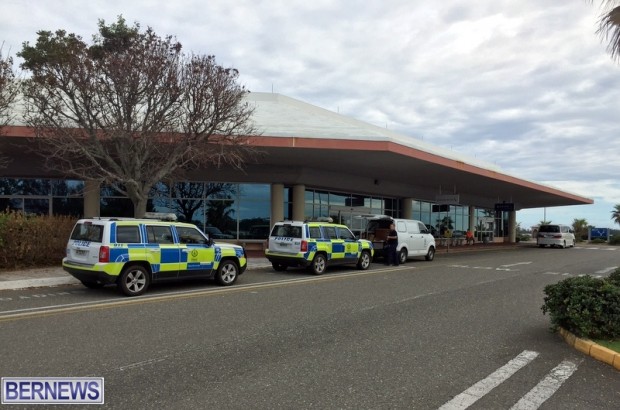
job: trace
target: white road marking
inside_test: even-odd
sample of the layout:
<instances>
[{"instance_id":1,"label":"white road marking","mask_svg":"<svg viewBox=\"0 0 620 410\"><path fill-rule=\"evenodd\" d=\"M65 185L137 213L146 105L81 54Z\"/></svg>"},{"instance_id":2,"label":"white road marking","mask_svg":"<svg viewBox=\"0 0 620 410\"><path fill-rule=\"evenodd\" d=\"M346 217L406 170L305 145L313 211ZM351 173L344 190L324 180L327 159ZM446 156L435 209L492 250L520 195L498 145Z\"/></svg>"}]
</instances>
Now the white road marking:
<instances>
[{"instance_id":1,"label":"white road marking","mask_svg":"<svg viewBox=\"0 0 620 410\"><path fill-rule=\"evenodd\" d=\"M605 274L610 273L614 271L618 268L618 266L614 266L612 267L604 268L604 269L597 271L594 273L601 274Z\"/></svg>"},{"instance_id":2,"label":"white road marking","mask_svg":"<svg viewBox=\"0 0 620 410\"><path fill-rule=\"evenodd\" d=\"M556 367L542 380L513 406L510 410L532 410L537 409L558 390L561 386L577 369L577 365L569 361L563 361Z\"/></svg>"},{"instance_id":3,"label":"white road marking","mask_svg":"<svg viewBox=\"0 0 620 410\"><path fill-rule=\"evenodd\" d=\"M574 249L591 250L597 250L610 251L614 251L619 248L615 247L611 246L612 247L602 247L604 248L596 247L586 247L580 246L582 247L574 247Z\"/></svg>"},{"instance_id":4,"label":"white road marking","mask_svg":"<svg viewBox=\"0 0 620 410\"><path fill-rule=\"evenodd\" d=\"M518 269L510 269L510 268L515 266L531 264L533 262L520 262L512 264L500 265L501 266L495 268L486 266L480 266L458 265L448 265L449 267L469 269L489 270L504 271L518 271Z\"/></svg>"},{"instance_id":5,"label":"white road marking","mask_svg":"<svg viewBox=\"0 0 620 410\"><path fill-rule=\"evenodd\" d=\"M493 389L508 379L515 373L535 359L540 354L537 352L525 350L516 357L484 379L478 382L440 407L439 410L449 410L466 409L481 398L487 394Z\"/></svg>"},{"instance_id":6,"label":"white road marking","mask_svg":"<svg viewBox=\"0 0 620 410\"><path fill-rule=\"evenodd\" d=\"M501 265L501 267L509 267L521 265L527 265L533 263L530 261L526 261L528 262L520 262L511 264Z\"/></svg>"}]
</instances>

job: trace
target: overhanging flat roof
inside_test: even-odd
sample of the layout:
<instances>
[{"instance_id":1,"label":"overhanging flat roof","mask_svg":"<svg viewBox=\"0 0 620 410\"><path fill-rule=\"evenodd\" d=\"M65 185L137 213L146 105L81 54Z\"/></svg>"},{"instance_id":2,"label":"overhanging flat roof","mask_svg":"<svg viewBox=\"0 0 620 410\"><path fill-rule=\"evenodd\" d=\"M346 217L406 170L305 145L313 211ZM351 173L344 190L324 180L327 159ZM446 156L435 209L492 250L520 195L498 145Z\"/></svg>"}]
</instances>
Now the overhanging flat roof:
<instances>
[{"instance_id":1,"label":"overhanging flat roof","mask_svg":"<svg viewBox=\"0 0 620 410\"><path fill-rule=\"evenodd\" d=\"M190 174L190 179L211 181L304 184L310 187L370 195L401 197L432 201L440 194L459 194L460 204L491 208L494 204L503 202L514 203L516 209L591 204L592 199L506 174L495 165L455 153L414 138L409 137L278 94L262 93L250 93L246 99L254 108L253 122L262 135L253 138L251 143L262 152L255 161L248 163L243 172L229 168L197 170ZM40 167L40 160L27 151L27 137L33 135L30 129L20 125L5 128L0 139L0 152L14 159L7 169L0 170L0 175L12 177L54 177Z\"/></svg>"}]
</instances>

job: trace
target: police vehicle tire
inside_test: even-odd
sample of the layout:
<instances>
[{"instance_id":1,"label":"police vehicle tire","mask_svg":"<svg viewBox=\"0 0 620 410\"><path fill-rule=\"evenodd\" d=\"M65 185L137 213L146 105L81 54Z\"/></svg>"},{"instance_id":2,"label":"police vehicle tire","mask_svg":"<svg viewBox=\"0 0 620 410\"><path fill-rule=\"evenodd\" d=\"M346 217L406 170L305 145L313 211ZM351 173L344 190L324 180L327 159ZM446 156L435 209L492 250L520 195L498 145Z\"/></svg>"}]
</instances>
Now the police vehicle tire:
<instances>
[{"instance_id":1,"label":"police vehicle tire","mask_svg":"<svg viewBox=\"0 0 620 410\"><path fill-rule=\"evenodd\" d=\"M118 285L123 293L128 296L138 296L144 293L148 288L150 284L150 275L146 268L140 265L129 265L125 267L120 276Z\"/></svg>"},{"instance_id":2,"label":"police vehicle tire","mask_svg":"<svg viewBox=\"0 0 620 410\"><path fill-rule=\"evenodd\" d=\"M320 275L324 273L325 272L327 263L324 255L321 254L317 254L314 258L311 265L312 272L316 275Z\"/></svg>"},{"instance_id":3,"label":"police vehicle tire","mask_svg":"<svg viewBox=\"0 0 620 410\"><path fill-rule=\"evenodd\" d=\"M98 289L103 287L104 285L104 284L99 282L93 281L81 281L82 284L86 287L90 289Z\"/></svg>"},{"instance_id":4,"label":"police vehicle tire","mask_svg":"<svg viewBox=\"0 0 620 410\"><path fill-rule=\"evenodd\" d=\"M272 266L274 270L279 271L284 271L287 269L287 265L282 264L277 262L272 262Z\"/></svg>"},{"instance_id":5,"label":"police vehicle tire","mask_svg":"<svg viewBox=\"0 0 620 410\"><path fill-rule=\"evenodd\" d=\"M402 248L399 253L398 256L400 265L401 264L403 264L407 262L407 257L408 255L407 250L406 248Z\"/></svg>"},{"instance_id":6,"label":"police vehicle tire","mask_svg":"<svg viewBox=\"0 0 620 410\"><path fill-rule=\"evenodd\" d=\"M219 266L215 275L215 279L218 284L224 286L228 286L233 284L237 279L239 271L239 268L236 262L230 259L226 259L221 262Z\"/></svg>"},{"instance_id":7,"label":"police vehicle tire","mask_svg":"<svg viewBox=\"0 0 620 410\"><path fill-rule=\"evenodd\" d=\"M431 261L434 259L435 253L435 248L431 246L428 251L425 257L425 258L427 261Z\"/></svg>"},{"instance_id":8,"label":"police vehicle tire","mask_svg":"<svg viewBox=\"0 0 620 410\"><path fill-rule=\"evenodd\" d=\"M359 260L357 264L357 268L361 270L366 270L370 267L371 259L370 252L366 250L363 250L361 254Z\"/></svg>"}]
</instances>

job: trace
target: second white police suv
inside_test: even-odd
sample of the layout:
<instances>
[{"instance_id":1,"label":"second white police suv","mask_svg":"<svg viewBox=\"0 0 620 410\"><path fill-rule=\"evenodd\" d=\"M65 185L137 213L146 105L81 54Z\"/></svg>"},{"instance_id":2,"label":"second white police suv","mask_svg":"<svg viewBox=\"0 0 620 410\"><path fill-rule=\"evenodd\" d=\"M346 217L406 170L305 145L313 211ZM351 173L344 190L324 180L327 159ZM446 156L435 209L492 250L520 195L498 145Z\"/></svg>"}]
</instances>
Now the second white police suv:
<instances>
[{"instance_id":1,"label":"second white police suv","mask_svg":"<svg viewBox=\"0 0 620 410\"><path fill-rule=\"evenodd\" d=\"M314 274L318 275L323 274L328 266L344 264L354 264L360 269L365 270L369 268L374 252L371 241L359 239L344 225L318 221L314 222L290 221L283 221L275 224L269 236L269 245L265 255L275 270L282 271L290 267L309 267Z\"/></svg>"}]
</instances>

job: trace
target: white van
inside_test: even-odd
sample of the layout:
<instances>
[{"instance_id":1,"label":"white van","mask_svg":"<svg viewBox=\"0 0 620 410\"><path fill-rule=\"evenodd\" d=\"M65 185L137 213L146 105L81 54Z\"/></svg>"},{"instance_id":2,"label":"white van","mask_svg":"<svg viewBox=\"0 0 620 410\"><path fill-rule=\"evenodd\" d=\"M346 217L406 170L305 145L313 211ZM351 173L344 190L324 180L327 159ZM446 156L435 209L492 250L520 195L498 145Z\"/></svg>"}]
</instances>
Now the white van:
<instances>
[{"instance_id":1,"label":"white van","mask_svg":"<svg viewBox=\"0 0 620 410\"><path fill-rule=\"evenodd\" d=\"M537 243L539 247L544 247L548 245L551 247L557 246L563 248L575 246L575 237L573 229L569 225L555 224L546 224L541 226L538 228L537 239Z\"/></svg>"},{"instance_id":2,"label":"white van","mask_svg":"<svg viewBox=\"0 0 620 410\"><path fill-rule=\"evenodd\" d=\"M399 256L400 263L405 263L408 258L424 256L427 261L432 261L434 258L436 246L434 238L427 227L423 222L416 220L400 219L387 216L375 216L368 219L367 229L365 233L366 239L372 241L375 251L375 255L386 257L383 251L390 226L393 222L398 235L398 241L397 252Z\"/></svg>"}]
</instances>

